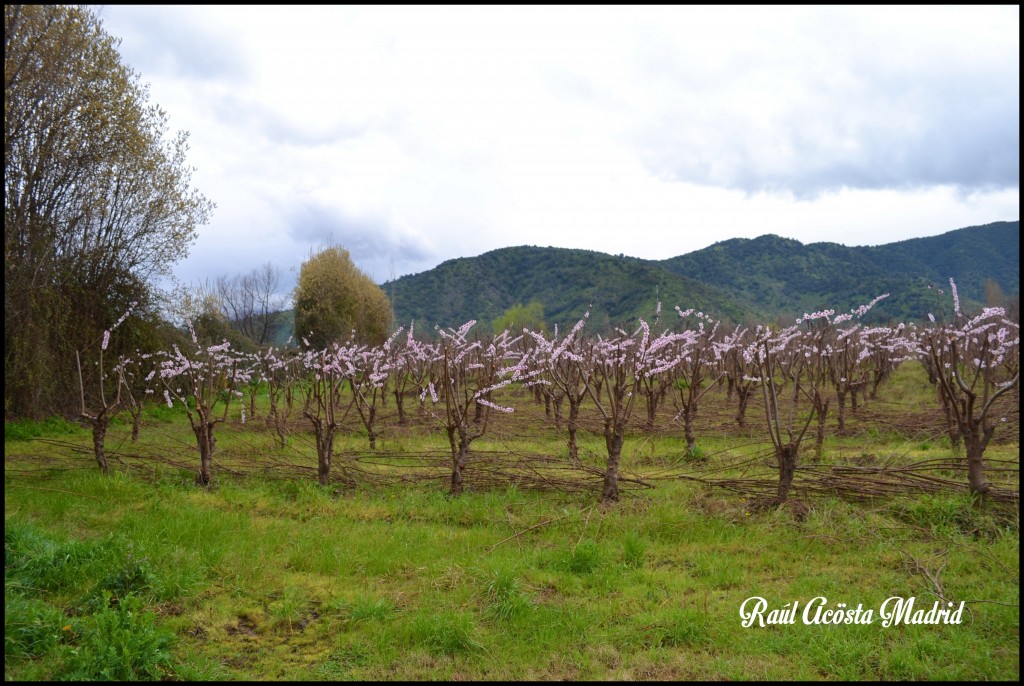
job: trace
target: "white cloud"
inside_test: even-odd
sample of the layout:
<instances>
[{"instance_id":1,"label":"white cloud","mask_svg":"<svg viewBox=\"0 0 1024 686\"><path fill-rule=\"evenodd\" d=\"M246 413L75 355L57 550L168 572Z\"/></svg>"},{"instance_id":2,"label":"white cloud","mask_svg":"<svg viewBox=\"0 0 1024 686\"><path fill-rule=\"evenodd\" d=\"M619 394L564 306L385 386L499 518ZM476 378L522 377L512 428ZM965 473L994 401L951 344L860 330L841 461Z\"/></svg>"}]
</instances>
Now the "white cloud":
<instances>
[{"instance_id":1,"label":"white cloud","mask_svg":"<svg viewBox=\"0 0 1024 686\"><path fill-rule=\"evenodd\" d=\"M555 245L660 259L702 248L716 241L773 232L800 240L875 244L1019 217L1019 11L1017 7L692 8L688 7L149 7L109 6L102 9L108 31L123 38L121 54L152 85L151 98L168 112L172 129L190 130L195 185L219 206L177 274L186 281L249 269L268 260L296 270L311 248L333 239L351 250L356 263L378 280L429 268L445 259L520 244Z\"/></svg>"}]
</instances>

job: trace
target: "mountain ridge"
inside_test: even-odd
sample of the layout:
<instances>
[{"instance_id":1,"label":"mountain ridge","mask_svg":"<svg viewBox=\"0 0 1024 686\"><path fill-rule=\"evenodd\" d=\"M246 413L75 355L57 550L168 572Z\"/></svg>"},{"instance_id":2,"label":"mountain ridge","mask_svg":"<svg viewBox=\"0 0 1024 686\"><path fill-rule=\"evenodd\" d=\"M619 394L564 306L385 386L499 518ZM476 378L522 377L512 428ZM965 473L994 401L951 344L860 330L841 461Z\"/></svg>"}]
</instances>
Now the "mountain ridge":
<instances>
[{"instance_id":1,"label":"mountain ridge","mask_svg":"<svg viewBox=\"0 0 1024 686\"><path fill-rule=\"evenodd\" d=\"M887 291L891 296L876 308L875 319L920 319L944 304L935 300L937 289L948 289L948 279L953 276L965 305L985 302L985 278L991 278L1008 297L1019 294L1019 220L960 228L936 236L915 238L874 246L848 246L831 242L805 243L773 234L720 241L706 248L663 260L651 260L584 249L525 246L502 247L477 256L448 259L432 269L382 283L385 293L394 294L393 307L397 324L457 326L473 318L488 324L516 303L541 302L548 322L571 325L588 308L596 328L632 324L639 315L652 322L659 299L665 309L694 307L736 324L790 318L825 307L845 312Z\"/></svg>"}]
</instances>

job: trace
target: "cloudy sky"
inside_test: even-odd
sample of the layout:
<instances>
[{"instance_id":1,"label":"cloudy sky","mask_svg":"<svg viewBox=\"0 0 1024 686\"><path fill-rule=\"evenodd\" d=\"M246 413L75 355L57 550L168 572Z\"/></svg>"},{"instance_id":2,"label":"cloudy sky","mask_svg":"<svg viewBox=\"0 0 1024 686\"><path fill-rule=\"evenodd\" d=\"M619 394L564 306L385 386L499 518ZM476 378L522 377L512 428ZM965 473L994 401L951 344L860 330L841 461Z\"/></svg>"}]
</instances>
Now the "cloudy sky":
<instances>
[{"instance_id":1,"label":"cloudy sky","mask_svg":"<svg viewBox=\"0 0 1024 686\"><path fill-rule=\"evenodd\" d=\"M121 56L150 86L150 99L167 111L171 130L189 130L194 185L219 206L175 274L185 283L274 263L292 278L312 249L336 244L349 249L357 265L378 282L432 268L444 260L516 245L570 247L660 260L729 239L773 233L802 241L873 245L1019 217L1019 7L831 7L823 8L679 7L317 7L105 6L100 9L107 32L122 39Z\"/></svg>"}]
</instances>

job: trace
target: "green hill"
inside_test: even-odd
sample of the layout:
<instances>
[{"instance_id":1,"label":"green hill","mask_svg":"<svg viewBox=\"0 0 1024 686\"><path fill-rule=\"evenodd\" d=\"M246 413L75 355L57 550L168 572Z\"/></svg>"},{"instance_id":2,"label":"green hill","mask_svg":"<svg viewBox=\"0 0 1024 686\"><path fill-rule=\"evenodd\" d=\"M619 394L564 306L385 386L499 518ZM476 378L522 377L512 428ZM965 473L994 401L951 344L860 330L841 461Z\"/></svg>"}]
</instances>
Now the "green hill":
<instances>
[{"instance_id":1,"label":"green hill","mask_svg":"<svg viewBox=\"0 0 1024 686\"><path fill-rule=\"evenodd\" d=\"M594 328L633 323L638 315L652 321L658 297L666 308L661 321L668 325L674 306L698 308L734 323L790 318L826 307L845 312L887 291L892 295L873 312L873 320L918 319L938 308L931 284L948 291L948 278L955 278L964 306L978 306L984 299L985 280L991 277L1008 297L1019 293L1019 221L964 228L936 236L871 247L850 247L832 243L805 244L769 234L755 239L730 239L695 252L658 262L585 250L523 246L494 250L475 257L449 260L428 271L402 277L381 287L392 297L397 324L415 320L419 329L459 325L473 318L487 325L515 303L542 302L548 323L571 325L591 305Z\"/></svg>"},{"instance_id":2,"label":"green hill","mask_svg":"<svg viewBox=\"0 0 1024 686\"><path fill-rule=\"evenodd\" d=\"M986 277L994 280L1008 296L1019 292L1019 260L1020 242L1019 221L997 223L952 231L938 236L912 239L879 246L849 247L831 243L804 244L772 235L751 239L734 239L718 243L705 249L661 262L670 271L688 276L727 293L757 309L783 315L815 311L828 306L842 313L888 291L891 295L879 312L878 318L917 319L936 308L935 292L928 289L929 283L948 292L948 279L953 276L965 305L983 303Z\"/></svg>"},{"instance_id":3,"label":"green hill","mask_svg":"<svg viewBox=\"0 0 1024 686\"><path fill-rule=\"evenodd\" d=\"M548 324L572 325L589 307L592 324L598 328L633 324L638 315L653 321L658 297L669 309L676 304L702 309L742 321L750 306L686 276L675 274L656 262L583 250L522 246L496 250L474 257L449 260L426 272L403 277L381 286L393 299L396 322L403 325L414 319L419 326L455 326L474 318L487 325L516 303L542 302Z\"/></svg>"}]
</instances>

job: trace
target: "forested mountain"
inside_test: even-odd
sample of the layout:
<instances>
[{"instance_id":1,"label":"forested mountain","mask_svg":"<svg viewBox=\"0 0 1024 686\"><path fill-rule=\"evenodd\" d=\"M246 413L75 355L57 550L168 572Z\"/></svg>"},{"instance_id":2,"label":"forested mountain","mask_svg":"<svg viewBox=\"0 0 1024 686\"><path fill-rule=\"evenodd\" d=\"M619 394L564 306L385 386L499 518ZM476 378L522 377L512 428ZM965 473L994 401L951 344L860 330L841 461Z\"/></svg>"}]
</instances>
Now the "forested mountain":
<instances>
[{"instance_id":1,"label":"forested mountain","mask_svg":"<svg viewBox=\"0 0 1024 686\"><path fill-rule=\"evenodd\" d=\"M984 303L986 277L996 282L1007 296L1019 292L1019 221L996 223L952 231L938 236L912 239L879 246L849 247L833 243L804 244L769 234L755 239L733 239L714 244L708 248L661 262L667 269L720 289L758 309L781 315L809 312L828 307L844 312L886 292L891 293L878 315L900 319L917 319L936 309L935 291L928 291L929 283L949 293L948 279L954 277L961 298Z\"/></svg>"},{"instance_id":2,"label":"forested mountain","mask_svg":"<svg viewBox=\"0 0 1024 686\"><path fill-rule=\"evenodd\" d=\"M687 276L673 273L657 262L584 250L521 246L496 250L474 257L449 260L429 271L400 278L381 287L393 300L396 324L403 325L415 320L419 327L455 326L475 318L487 326L513 304L537 301L543 304L546 322L572 325L587 309L591 309L591 321L596 328L631 324L638 315L653 321L659 297L668 309L676 305L699 308L738 320L743 319L750 306L736 301L721 289L711 288ZM765 313L753 312L754 317Z\"/></svg>"},{"instance_id":3,"label":"forested mountain","mask_svg":"<svg viewBox=\"0 0 1024 686\"><path fill-rule=\"evenodd\" d=\"M1007 297L1019 294L1019 221L964 228L933 237L918 238L880 246L850 247L832 243L805 244L769 234L755 239L731 239L679 257L657 261L573 249L526 247L502 248L476 257L453 259L423 273L405 276L381 286L391 298L398 325L415 320L419 329L462 324L472 318L488 324L516 303L541 302L548 322L570 325L591 305L593 325L600 330L604 325L630 323L640 316L652 321L658 297L663 304L662 323L675 316L672 307L697 308L734 323L786 319L827 307L843 313L886 292L892 294L873 311L874 320L916 320L939 310L936 287L947 293L941 306L950 307L948 279L953 276L965 306L984 303L986 278L995 282Z\"/></svg>"}]
</instances>

